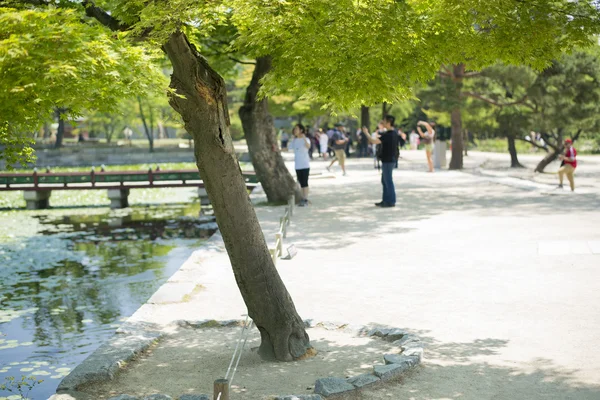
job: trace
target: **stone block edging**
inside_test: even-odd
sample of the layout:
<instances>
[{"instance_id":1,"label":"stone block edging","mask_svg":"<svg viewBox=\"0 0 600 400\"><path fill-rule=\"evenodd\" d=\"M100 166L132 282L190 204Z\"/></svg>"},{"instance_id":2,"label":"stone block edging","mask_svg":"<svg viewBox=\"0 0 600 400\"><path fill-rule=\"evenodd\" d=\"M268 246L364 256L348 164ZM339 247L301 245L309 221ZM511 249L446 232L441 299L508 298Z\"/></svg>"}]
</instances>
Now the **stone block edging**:
<instances>
[{"instance_id":1,"label":"stone block edging","mask_svg":"<svg viewBox=\"0 0 600 400\"><path fill-rule=\"evenodd\" d=\"M342 330L359 336L378 337L399 347L402 352L395 354L382 354L383 364L374 365L372 372L346 378L336 377L317 378L313 394L279 395L271 398L275 400L323 400L329 397L334 397L375 384L399 378L416 367L421 363L425 346L418 337L402 329L377 326L364 326L331 322L315 322L311 320L304 320L306 328L323 328L329 330ZM127 335L116 335L71 372L60 384L56 392L74 391L83 384L112 379L121 366L134 358L162 336L161 332L152 332L150 327L136 327L120 330ZM210 320L191 321L179 320L174 324L185 329L204 329L243 326L244 320L228 320L224 321ZM141 398L124 394L109 398L109 400L175 400L171 397L163 394L155 394ZM183 394L176 400L208 400L211 396L204 394Z\"/></svg>"},{"instance_id":2,"label":"stone block edging","mask_svg":"<svg viewBox=\"0 0 600 400\"><path fill-rule=\"evenodd\" d=\"M74 368L59 384L56 390L57 394L68 392L76 392L79 387L89 384L113 380L120 368L146 350L153 344L160 340L163 335L162 327L138 322L126 322L116 329L115 334L92 353L81 363ZM177 272L184 270L187 262L196 263L196 254L203 254L206 258L211 257L211 252L205 250L219 251L223 247L222 236L218 230L206 240L180 268L180 269L161 286L176 281ZM121 400L128 400L126 396ZM211 221L215 218L210 216ZM134 397L128 396L133 400Z\"/></svg>"},{"instance_id":3,"label":"stone block edging","mask_svg":"<svg viewBox=\"0 0 600 400\"><path fill-rule=\"evenodd\" d=\"M76 391L78 387L90 383L107 381L112 380L122 366L133 359L138 355L146 350L162 336L161 332L141 329L135 331L131 331L124 335L115 335L109 340L103 344L79 365L66 377L61 381L57 388L57 393L71 391Z\"/></svg>"}]
</instances>

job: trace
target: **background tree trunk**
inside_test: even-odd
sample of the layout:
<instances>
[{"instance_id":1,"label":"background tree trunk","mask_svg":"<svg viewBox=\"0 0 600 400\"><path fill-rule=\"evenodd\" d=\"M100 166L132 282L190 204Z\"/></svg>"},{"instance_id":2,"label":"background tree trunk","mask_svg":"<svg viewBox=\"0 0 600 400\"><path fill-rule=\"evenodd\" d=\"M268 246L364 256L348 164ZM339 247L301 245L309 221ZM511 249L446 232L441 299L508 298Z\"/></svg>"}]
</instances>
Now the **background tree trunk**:
<instances>
[{"instance_id":1,"label":"background tree trunk","mask_svg":"<svg viewBox=\"0 0 600 400\"><path fill-rule=\"evenodd\" d=\"M144 128L145 133L149 143L149 152L152 153L154 149L153 148L153 127L152 125L149 127L146 121L145 115L143 109L143 104L140 96L137 97L139 107L140 115Z\"/></svg>"},{"instance_id":2,"label":"background tree trunk","mask_svg":"<svg viewBox=\"0 0 600 400\"><path fill-rule=\"evenodd\" d=\"M538 164L535 169L535 172L539 172L540 173L544 172L545 167L557 159L560 154L564 151L564 147L561 147L548 153Z\"/></svg>"},{"instance_id":3,"label":"background tree trunk","mask_svg":"<svg viewBox=\"0 0 600 400\"><path fill-rule=\"evenodd\" d=\"M178 32L171 35L167 43L163 47L172 63L173 69L170 86L179 94L186 97L170 96L169 103L182 116L186 129L194 137L194 150L200 174L205 184L233 269L235 278L251 317L261 333L261 344L259 352L265 358L274 357L279 360L289 361L304 355L311 345L303 323L283 282L274 266L260 226L246 189L229 131L229 119L225 83L221 76L213 70L189 42L183 33Z\"/></svg>"},{"instance_id":4,"label":"background tree trunk","mask_svg":"<svg viewBox=\"0 0 600 400\"><path fill-rule=\"evenodd\" d=\"M387 102L383 102L382 105L382 116L381 120L384 120L386 115L387 115L389 111L388 104Z\"/></svg>"},{"instance_id":5,"label":"background tree trunk","mask_svg":"<svg viewBox=\"0 0 600 400\"><path fill-rule=\"evenodd\" d=\"M451 112L451 129L452 147L452 151L451 160L449 165L449 169L452 170L463 169L463 154L462 150L463 146L462 135L461 128L462 130L462 125L461 108L454 108Z\"/></svg>"},{"instance_id":6,"label":"background tree trunk","mask_svg":"<svg viewBox=\"0 0 600 400\"><path fill-rule=\"evenodd\" d=\"M462 88L465 70L464 64L458 64L453 66L453 79L455 83L455 97L456 103L451 112L451 124L452 154L449 166L450 171L451 170L463 169L463 141L462 128L461 105L460 106Z\"/></svg>"},{"instance_id":7,"label":"background tree trunk","mask_svg":"<svg viewBox=\"0 0 600 400\"><path fill-rule=\"evenodd\" d=\"M276 133L268 107L268 100L264 98L260 100L257 97L261 86L260 80L271 69L271 61L269 57L262 57L257 59L251 82L247 89L243 106L239 109L239 113L252 162L258 179L261 183L269 202L286 202L295 192L297 185L286 167L277 142Z\"/></svg>"},{"instance_id":8,"label":"background tree trunk","mask_svg":"<svg viewBox=\"0 0 600 400\"><path fill-rule=\"evenodd\" d=\"M519 161L517 155L517 151L515 142L515 138L514 134L508 133L507 134L508 149L510 154L511 160L511 168L524 168L524 167Z\"/></svg>"},{"instance_id":9,"label":"background tree trunk","mask_svg":"<svg viewBox=\"0 0 600 400\"><path fill-rule=\"evenodd\" d=\"M51 131L50 124L48 123L44 123L43 127L44 135L43 133L43 138L46 139L50 137L51 137Z\"/></svg>"},{"instance_id":10,"label":"background tree trunk","mask_svg":"<svg viewBox=\"0 0 600 400\"><path fill-rule=\"evenodd\" d=\"M370 111L369 107L365 106L361 106L361 125L359 129L365 126L368 128L369 132L371 132Z\"/></svg>"},{"instance_id":11,"label":"background tree trunk","mask_svg":"<svg viewBox=\"0 0 600 400\"><path fill-rule=\"evenodd\" d=\"M66 111L66 109L62 108L57 108L55 112L56 112L57 122L58 123L56 139L54 147L57 148L61 148L63 144L63 140L65 131L65 121L63 117L63 115Z\"/></svg>"}]
</instances>

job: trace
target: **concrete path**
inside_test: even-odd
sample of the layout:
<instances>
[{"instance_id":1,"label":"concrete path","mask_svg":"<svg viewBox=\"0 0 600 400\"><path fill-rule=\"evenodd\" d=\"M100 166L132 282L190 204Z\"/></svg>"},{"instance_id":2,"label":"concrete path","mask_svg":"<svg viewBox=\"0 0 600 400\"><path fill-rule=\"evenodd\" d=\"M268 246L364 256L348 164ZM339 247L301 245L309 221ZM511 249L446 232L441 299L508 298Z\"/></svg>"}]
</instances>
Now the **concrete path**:
<instances>
[{"instance_id":1,"label":"concrete path","mask_svg":"<svg viewBox=\"0 0 600 400\"><path fill-rule=\"evenodd\" d=\"M532 184L526 177L514 176L502 167L509 157L472 152L466 161L466 172L441 171L431 174L425 172L424 153L403 152L399 170L394 172L398 203L395 209L378 209L372 204L381 199L380 175L369 159L349 160L348 177L336 172L331 179L310 177L311 206L297 209L285 245L294 244L299 252L292 261L279 260L278 268L302 318L363 324L372 322L410 329L428 341L424 366L405 381L362 393L364 399L600 399L600 191L595 173L600 170L600 159L592 156L580 166L581 193L552 192L550 178ZM158 294L134 315L131 320L165 324L180 319L237 319L246 311L223 249L216 243L210 251L197 252L171 280L171 293L183 281L191 288L202 285L184 300L169 298L168 288L163 302ZM268 240L273 242L282 207L257 207L257 212ZM311 172L324 173L325 163L317 160L311 164ZM521 157L533 163L538 157ZM583 170L586 163L592 172Z\"/></svg>"}]
</instances>

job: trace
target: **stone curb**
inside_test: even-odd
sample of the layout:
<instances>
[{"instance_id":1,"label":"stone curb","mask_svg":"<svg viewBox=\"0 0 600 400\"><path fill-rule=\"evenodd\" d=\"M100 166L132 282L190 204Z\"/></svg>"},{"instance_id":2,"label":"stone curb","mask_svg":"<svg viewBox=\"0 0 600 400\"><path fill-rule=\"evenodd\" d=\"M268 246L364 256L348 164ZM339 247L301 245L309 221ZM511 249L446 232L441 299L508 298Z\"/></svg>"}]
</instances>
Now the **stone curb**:
<instances>
[{"instance_id":1,"label":"stone curb","mask_svg":"<svg viewBox=\"0 0 600 400\"><path fill-rule=\"evenodd\" d=\"M275 400L323 400L328 397L340 395L382 382L397 379L416 367L421 363L424 351L424 345L418 337L402 329L377 326L367 326L355 325L337 322L319 322L309 319L303 322L307 328L321 328L329 330L341 330L361 336L378 337L399 347L402 351L397 354L381 354L385 364L374 365L372 372L346 378L334 377L328 377L317 379L315 383L314 394L280 395L271 398ZM244 320L228 320L224 321L208 320L193 321L179 320L175 324L182 328L197 329L243 326ZM108 400L168 400L172 398L165 395L153 395L165 397L146 397L142 399L125 395L120 395L128 397L115 397ZM182 395L178 400L199 400L210 399L207 395Z\"/></svg>"},{"instance_id":2,"label":"stone curb","mask_svg":"<svg viewBox=\"0 0 600 400\"><path fill-rule=\"evenodd\" d=\"M78 387L92 383L112 380L118 372L120 367L130 361L140 353L148 349L152 344L163 336L160 327L145 323L127 321L114 331L116 333L70 372L58 385L55 393L76 392ZM214 249L222 245L222 236L218 230L197 250ZM177 271L163 286L173 281ZM205 220L214 219L214 217L206 217ZM184 267L185 263L180 269Z\"/></svg>"},{"instance_id":3,"label":"stone curb","mask_svg":"<svg viewBox=\"0 0 600 400\"><path fill-rule=\"evenodd\" d=\"M379 326L363 326L333 322L315 322L309 319L304 321L305 327L310 328L318 327L330 330L342 330L358 334L360 336L378 337L400 347L401 351L399 354L382 354L385 364L375 365L372 373L367 373L347 378L329 377L317 379L315 383L314 394L306 395L280 395L273 400L321 400L328 397L340 395L382 382L397 379L416 367L421 363L425 346L418 337L402 329Z\"/></svg>"},{"instance_id":4,"label":"stone curb","mask_svg":"<svg viewBox=\"0 0 600 400\"><path fill-rule=\"evenodd\" d=\"M399 347L401 351L397 354L382 354L384 364L375 365L372 372L346 378L328 377L317 379L314 388L314 394L278 395L272 399L277 400L319 400L361 389L367 386L398 378L416 367L421 363L424 351L424 345L417 336L413 335L402 329L374 326L363 326L334 322L315 322L310 319L303 322L307 328L321 328L329 330L342 330L361 336L378 337ZM130 326L119 330L127 336L116 335L78 366L60 383L57 392L74 391L80 386L88 383L111 380L123 364L129 361L161 337L161 333L150 331L148 326ZM244 320L228 320L224 321L208 320L192 321L180 320L175 323L179 328L200 329L243 326ZM170 396L159 394L139 398L123 394L118 396L109 398L109 400L173 400ZM176 399L183 400L208 400L209 396L201 394L185 394Z\"/></svg>"},{"instance_id":5,"label":"stone curb","mask_svg":"<svg viewBox=\"0 0 600 400\"><path fill-rule=\"evenodd\" d=\"M125 334L117 334L103 344L80 364L66 377L61 381L57 388L57 392L75 391L82 385L96 382L112 380L121 366L130 361L142 352L146 350L163 335L158 332L154 332L141 329L136 332L131 331Z\"/></svg>"}]
</instances>

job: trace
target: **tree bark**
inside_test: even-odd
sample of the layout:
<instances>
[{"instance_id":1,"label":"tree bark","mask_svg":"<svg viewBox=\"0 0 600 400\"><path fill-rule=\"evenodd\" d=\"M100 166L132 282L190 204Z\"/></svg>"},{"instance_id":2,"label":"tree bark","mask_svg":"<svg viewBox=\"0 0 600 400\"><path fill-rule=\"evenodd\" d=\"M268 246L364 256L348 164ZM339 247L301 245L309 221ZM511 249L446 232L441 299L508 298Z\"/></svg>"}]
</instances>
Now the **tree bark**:
<instances>
[{"instance_id":1,"label":"tree bark","mask_svg":"<svg viewBox=\"0 0 600 400\"><path fill-rule=\"evenodd\" d=\"M561 153L562 153L564 149L565 148L561 147L559 149L549 152L538 164L535 169L535 173L536 172L542 173L547 165L556 160Z\"/></svg>"},{"instance_id":2,"label":"tree bark","mask_svg":"<svg viewBox=\"0 0 600 400\"><path fill-rule=\"evenodd\" d=\"M524 167L519 161L517 155L517 151L515 141L515 136L509 133L507 135L508 149L510 154L511 160L511 168L524 168Z\"/></svg>"},{"instance_id":3,"label":"tree bark","mask_svg":"<svg viewBox=\"0 0 600 400\"><path fill-rule=\"evenodd\" d=\"M287 168L281 155L272 118L269 112L267 98L258 99L258 95L261 85L260 81L271 68L271 61L269 57L261 57L257 59L251 82L247 89L243 106L239 109L239 113L250 156L258 179L266 194L269 202L285 202L294 194L297 186Z\"/></svg>"},{"instance_id":4,"label":"tree bark","mask_svg":"<svg viewBox=\"0 0 600 400\"><path fill-rule=\"evenodd\" d=\"M178 96L171 95L168 102L182 116L186 129L194 137L194 149L197 165L215 212L216 219L227 250L238 286L248 309L248 313L261 333L260 356L289 361L303 356L311 346L303 323L283 282L274 266L263 234L246 189L229 131L229 119L225 83L222 77L210 67L206 61L189 42L183 33L178 32L171 35L167 43L163 47L173 66L170 86Z\"/></svg>"},{"instance_id":5,"label":"tree bark","mask_svg":"<svg viewBox=\"0 0 600 400\"><path fill-rule=\"evenodd\" d=\"M461 95L465 70L464 64L458 64L453 66L453 79L455 83L455 97L456 103L452 109L451 114L451 126L452 154L449 166L450 171L451 170L463 169L463 145L462 124L461 107L460 103L461 99Z\"/></svg>"},{"instance_id":6,"label":"tree bark","mask_svg":"<svg viewBox=\"0 0 600 400\"><path fill-rule=\"evenodd\" d=\"M365 106L361 106L361 126L358 128L362 128L365 125L368 129L370 133L371 131L370 115L370 111L369 107Z\"/></svg>"}]
</instances>

